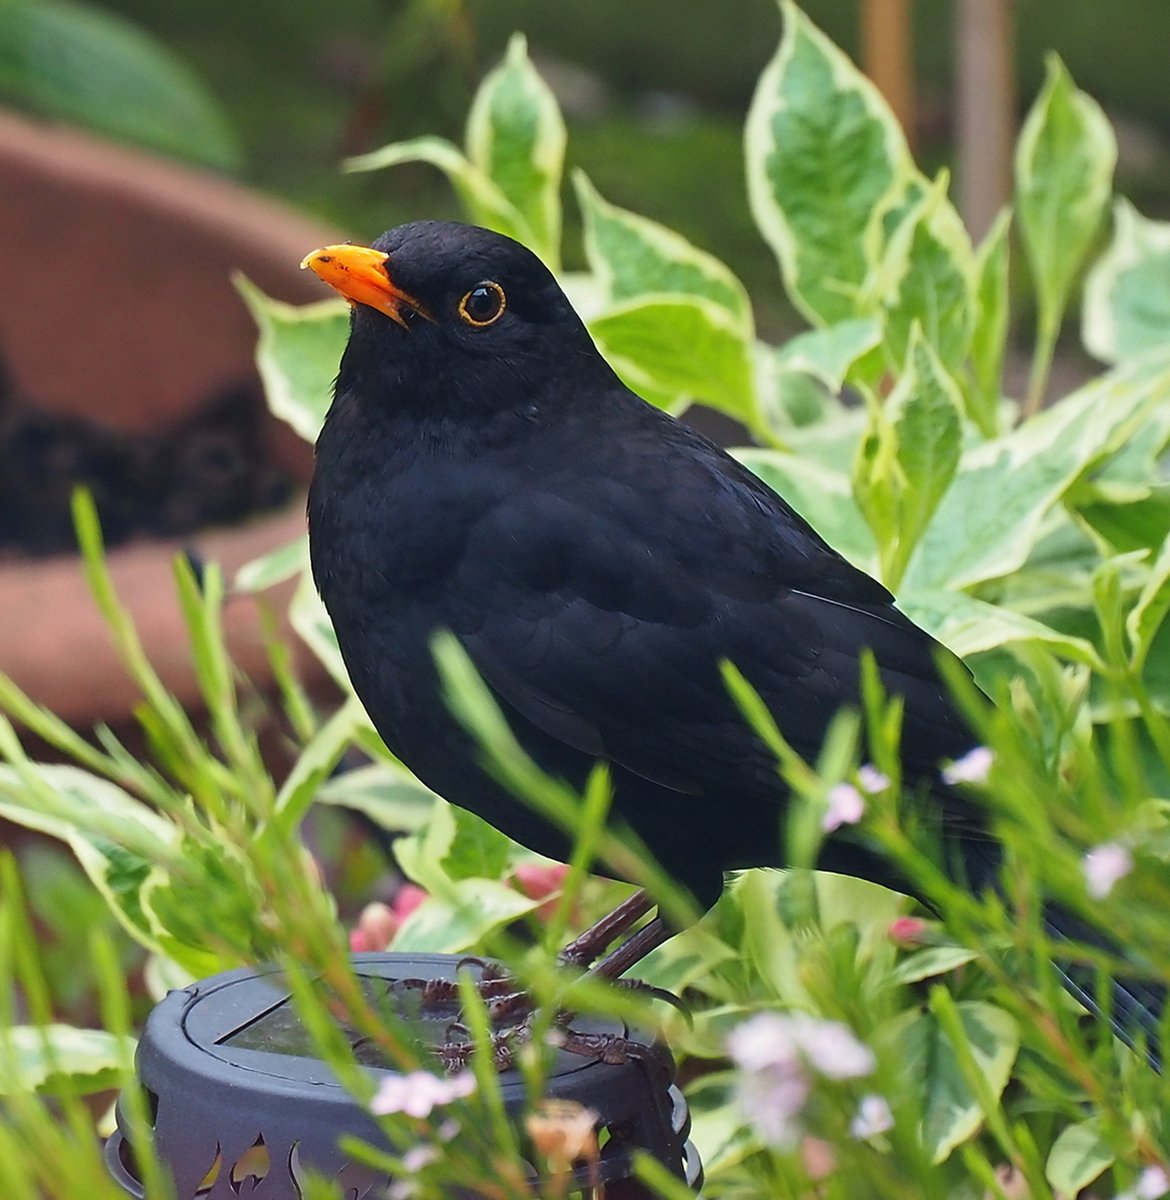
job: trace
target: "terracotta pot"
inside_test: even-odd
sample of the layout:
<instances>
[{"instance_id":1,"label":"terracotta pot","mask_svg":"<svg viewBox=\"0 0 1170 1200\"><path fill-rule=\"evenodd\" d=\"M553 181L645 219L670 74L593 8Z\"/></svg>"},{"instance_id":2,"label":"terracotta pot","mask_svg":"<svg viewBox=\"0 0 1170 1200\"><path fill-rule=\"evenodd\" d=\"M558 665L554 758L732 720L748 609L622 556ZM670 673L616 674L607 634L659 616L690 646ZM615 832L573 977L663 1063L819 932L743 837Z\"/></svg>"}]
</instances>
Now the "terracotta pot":
<instances>
[{"instance_id":1,"label":"terracotta pot","mask_svg":"<svg viewBox=\"0 0 1170 1200\"><path fill-rule=\"evenodd\" d=\"M320 289L297 267L304 252L340 235L224 180L57 127L0 113L0 244L6 247L7 267L0 277L0 346L19 390L54 412L91 416L117 428L139 430L171 424L220 391L254 379L255 328L229 277L239 268L270 294L295 302L320 298ZM77 726L119 721L139 698L117 662L75 558L0 562L0 668L31 696ZM156 667L184 704L199 703L172 580L172 561L179 544L141 541L110 552L110 570ZM182 541L231 571L304 530L303 494L285 512ZM267 675L255 601L248 596L229 601L227 620L231 649L241 667L261 685ZM311 449L274 418L265 432L275 459L305 483L311 468Z\"/></svg>"}]
</instances>

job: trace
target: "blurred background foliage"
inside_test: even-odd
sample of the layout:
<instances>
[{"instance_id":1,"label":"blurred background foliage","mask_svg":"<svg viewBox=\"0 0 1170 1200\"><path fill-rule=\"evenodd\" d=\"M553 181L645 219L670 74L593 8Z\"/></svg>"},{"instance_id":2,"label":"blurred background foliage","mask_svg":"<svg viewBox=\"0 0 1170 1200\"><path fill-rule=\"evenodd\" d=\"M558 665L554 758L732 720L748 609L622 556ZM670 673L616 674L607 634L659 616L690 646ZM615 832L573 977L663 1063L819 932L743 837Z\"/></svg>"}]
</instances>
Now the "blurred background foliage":
<instances>
[{"instance_id":1,"label":"blurred background foliage","mask_svg":"<svg viewBox=\"0 0 1170 1200\"><path fill-rule=\"evenodd\" d=\"M743 188L727 185L742 176L742 115L780 31L775 0L650 0L552 4L544 0L354 0L339 6L300 0L190 0L115 0L85 8L55 0L8 0L0 6L0 97L44 113L95 124L109 132L213 165L361 237L411 218L457 215L450 191L434 170L420 165L385 176L342 174L340 160L424 132L458 139L473 89L516 29L526 32L534 60L558 96L570 128L571 166L582 167L609 200L664 222L722 258L746 281L766 326L788 328L772 264L751 221ZM1016 86L1021 114L1041 85L1045 53L1057 51L1080 86L1100 100L1120 134L1119 188L1152 217L1170 211L1170 96L1165 87L1164 47L1170 43L1170 7L1162 0L1126 0L1105 12L1100 0L1020 0L1014 5ZM940 0L911 3L917 157L928 173L953 159L956 3ZM807 14L853 57L860 55L862 0L807 0ZM163 136L156 114L169 68L170 134ZM579 230L569 229L567 266L580 265ZM172 132L177 124L190 132L185 146ZM70 54L70 24L83 49ZM134 120L103 111L130 107Z\"/></svg>"}]
</instances>

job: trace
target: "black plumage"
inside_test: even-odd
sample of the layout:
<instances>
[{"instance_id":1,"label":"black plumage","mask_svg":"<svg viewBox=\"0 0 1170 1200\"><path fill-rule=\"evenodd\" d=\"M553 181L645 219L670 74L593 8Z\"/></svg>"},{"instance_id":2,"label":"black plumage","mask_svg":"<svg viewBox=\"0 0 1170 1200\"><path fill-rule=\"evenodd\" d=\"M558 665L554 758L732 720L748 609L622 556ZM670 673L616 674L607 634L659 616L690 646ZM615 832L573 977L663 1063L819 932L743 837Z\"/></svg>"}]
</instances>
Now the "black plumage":
<instances>
[{"instance_id":1,"label":"black plumage","mask_svg":"<svg viewBox=\"0 0 1170 1200\"><path fill-rule=\"evenodd\" d=\"M604 360L550 272L523 246L483 229L421 221L389 231L371 248L327 247L305 261L356 303L332 407L320 436L309 506L312 568L356 690L386 743L430 786L536 850L563 857L566 843L483 771L480 752L443 703L430 646L437 630L452 630L495 695L525 748L542 767L579 785L599 757L612 763L615 814L634 828L670 873L708 904L717 898L725 869L776 863L785 793L773 757L748 728L720 678L720 661L731 660L757 689L795 749L812 759L839 707L858 703L860 657L872 650L888 690L906 702L902 749L907 778L920 784L955 865L975 887L989 881L997 856L976 809L938 784L938 764L972 748L972 737L950 702L936 662L943 649L896 608L888 590L833 551L785 501L723 450L630 392ZM863 845L831 840L823 864L913 890Z\"/></svg>"}]
</instances>

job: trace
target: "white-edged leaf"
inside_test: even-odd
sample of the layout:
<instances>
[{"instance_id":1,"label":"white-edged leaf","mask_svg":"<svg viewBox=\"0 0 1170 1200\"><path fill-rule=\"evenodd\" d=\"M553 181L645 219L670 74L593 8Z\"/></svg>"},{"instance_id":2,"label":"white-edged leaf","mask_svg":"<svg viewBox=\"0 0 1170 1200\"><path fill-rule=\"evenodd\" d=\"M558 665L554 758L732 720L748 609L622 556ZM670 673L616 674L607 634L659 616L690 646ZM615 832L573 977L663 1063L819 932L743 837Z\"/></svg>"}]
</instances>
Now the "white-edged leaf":
<instances>
[{"instance_id":1,"label":"white-edged leaf","mask_svg":"<svg viewBox=\"0 0 1170 1200\"><path fill-rule=\"evenodd\" d=\"M358 730L368 724L368 719L356 696L351 695L316 732L300 753L281 786L274 805L274 821L288 830L289 824L296 825L326 786L331 774L348 747L353 743Z\"/></svg>"},{"instance_id":2,"label":"white-edged leaf","mask_svg":"<svg viewBox=\"0 0 1170 1200\"><path fill-rule=\"evenodd\" d=\"M45 1026L13 1025L0 1033L0 1095L51 1089L59 1083L73 1093L86 1094L116 1087L132 1063L135 1043L104 1030L88 1029L62 1024L50 1024Z\"/></svg>"},{"instance_id":3,"label":"white-edged leaf","mask_svg":"<svg viewBox=\"0 0 1170 1200\"><path fill-rule=\"evenodd\" d=\"M1017 145L1015 164L1015 204L1021 235L1036 286L1042 324L1055 328L1065 307L1073 283L1099 229L1109 201L1117 149L1112 130L1098 103L1077 88L1057 55L1048 56L1046 82L1025 121Z\"/></svg>"},{"instance_id":4,"label":"white-edged leaf","mask_svg":"<svg viewBox=\"0 0 1170 1200\"><path fill-rule=\"evenodd\" d=\"M1157 633L1170 609L1170 541L1166 541L1162 546L1152 566L1148 577L1135 604L1126 617L1126 631L1130 642L1132 666L1139 671L1144 664Z\"/></svg>"},{"instance_id":5,"label":"white-edged leaf","mask_svg":"<svg viewBox=\"0 0 1170 1200\"><path fill-rule=\"evenodd\" d=\"M392 945L394 952L415 952L456 953L478 946L489 933L539 907L540 901L530 899L497 881L481 878L469 878L450 883L441 895L432 894L408 916L398 930Z\"/></svg>"},{"instance_id":6,"label":"white-edged leaf","mask_svg":"<svg viewBox=\"0 0 1170 1200\"><path fill-rule=\"evenodd\" d=\"M747 120L745 138L749 198L756 223L777 256L787 292L800 311L814 324L830 324L865 314L863 294L881 248L879 233L883 216L902 194L915 171L901 130L878 90L790 0L782 0L784 32L780 47L760 78Z\"/></svg>"},{"instance_id":7,"label":"white-edged leaf","mask_svg":"<svg viewBox=\"0 0 1170 1200\"><path fill-rule=\"evenodd\" d=\"M737 321L746 339L752 336L753 324L751 304L745 289L730 269L714 256L698 248L670 228L605 201L582 171L572 177L584 221L584 246L587 260L612 303L639 298L648 293L698 295L726 309Z\"/></svg>"},{"instance_id":8,"label":"white-edged leaf","mask_svg":"<svg viewBox=\"0 0 1170 1200\"><path fill-rule=\"evenodd\" d=\"M673 294L651 295L618 304L590 323L589 329L604 356L630 387L653 400L656 396L683 397L704 402L750 425L755 417L755 380L750 342L746 340L735 318L724 307L702 297Z\"/></svg>"},{"instance_id":9,"label":"white-edged leaf","mask_svg":"<svg viewBox=\"0 0 1170 1200\"><path fill-rule=\"evenodd\" d=\"M898 607L957 655L963 658L1007 646L1037 642L1042 643L1064 658L1091 665L1100 665L1096 650L1089 640L1058 631L1034 618L953 590L908 590L899 593Z\"/></svg>"},{"instance_id":10,"label":"white-edged leaf","mask_svg":"<svg viewBox=\"0 0 1170 1200\"><path fill-rule=\"evenodd\" d=\"M243 565L237 572L232 585L234 591L252 593L259 592L289 579L308 568L308 542L302 535Z\"/></svg>"},{"instance_id":11,"label":"white-edged leaf","mask_svg":"<svg viewBox=\"0 0 1170 1200\"><path fill-rule=\"evenodd\" d=\"M1045 1177L1056 1192L1066 1196L1075 1196L1096 1179L1115 1161L1115 1155L1102 1133L1099 1118L1090 1118L1066 1127L1055 1139L1045 1165Z\"/></svg>"},{"instance_id":12,"label":"white-edged leaf","mask_svg":"<svg viewBox=\"0 0 1170 1200\"><path fill-rule=\"evenodd\" d=\"M468 161L484 176L490 179L523 221L529 236L525 239L553 270L559 265L562 215L560 193L567 133L556 99L529 59L524 35L514 34L501 63L489 73L476 93L468 116L466 143Z\"/></svg>"},{"instance_id":13,"label":"white-edged leaf","mask_svg":"<svg viewBox=\"0 0 1170 1200\"><path fill-rule=\"evenodd\" d=\"M964 1076L953 1045L935 1015L929 1011L896 1025L896 1051L908 1085L916 1088L923 1117L922 1140L934 1163L944 1162L956 1147L976 1133L983 1121L982 1106ZM954 1004L968 1049L991 1095L998 1098L1008 1081L1019 1046L1019 1029L1013 1017L1002 1009L983 1001L965 1001Z\"/></svg>"},{"instance_id":14,"label":"white-edged leaf","mask_svg":"<svg viewBox=\"0 0 1170 1200\"><path fill-rule=\"evenodd\" d=\"M289 620L294 630L302 638L335 680L347 694L352 692L352 687L329 616L316 590L310 572L304 572L289 607Z\"/></svg>"},{"instance_id":15,"label":"white-edged leaf","mask_svg":"<svg viewBox=\"0 0 1170 1200\"><path fill-rule=\"evenodd\" d=\"M1087 350L1099 360L1111 363L1125 360L1145 351L1165 346L1170 339L1170 222L1153 221L1142 216L1127 200L1119 199L1114 208L1113 237L1105 254L1096 262L1086 277L1082 315L1082 340Z\"/></svg>"},{"instance_id":16,"label":"white-edged leaf","mask_svg":"<svg viewBox=\"0 0 1170 1200\"><path fill-rule=\"evenodd\" d=\"M470 162L461 150L451 142L437 137L426 136L391 144L374 151L345 160L343 169L355 172L378 170L407 163L426 163L442 171L458 195L468 217L474 223L526 242L532 237L525 219L490 177Z\"/></svg>"},{"instance_id":17,"label":"white-edged leaf","mask_svg":"<svg viewBox=\"0 0 1170 1200\"><path fill-rule=\"evenodd\" d=\"M928 947L909 955L898 963L891 976L897 983L908 984L945 974L977 958L978 952L962 946L946 945Z\"/></svg>"},{"instance_id":18,"label":"white-edged leaf","mask_svg":"<svg viewBox=\"0 0 1170 1200\"><path fill-rule=\"evenodd\" d=\"M969 354L971 366L972 384L968 398L970 416L986 437L994 436L998 429L998 413L1001 400L1003 369L1010 313L1009 274L1009 237L1011 226L1011 212L1005 209L999 215L979 247L976 256L976 282L977 314L971 337Z\"/></svg>"},{"instance_id":19,"label":"white-edged leaf","mask_svg":"<svg viewBox=\"0 0 1170 1200\"><path fill-rule=\"evenodd\" d=\"M24 763L19 766L0 764L0 817L65 841L75 836L102 838L146 858L162 859L170 852L176 829L150 808L113 782L74 766L63 764Z\"/></svg>"},{"instance_id":20,"label":"white-edged leaf","mask_svg":"<svg viewBox=\"0 0 1170 1200\"><path fill-rule=\"evenodd\" d=\"M316 798L318 802L349 808L362 812L382 828L395 832L415 832L425 827L432 818L437 796L402 765L388 760L381 761L336 775L321 786Z\"/></svg>"},{"instance_id":21,"label":"white-edged leaf","mask_svg":"<svg viewBox=\"0 0 1170 1200\"><path fill-rule=\"evenodd\" d=\"M332 399L333 384L349 332L348 308L344 301L328 299L299 307L272 299L241 274L235 275L235 283L260 329L255 356L270 410L309 443L315 441Z\"/></svg>"},{"instance_id":22,"label":"white-edged leaf","mask_svg":"<svg viewBox=\"0 0 1170 1200\"><path fill-rule=\"evenodd\" d=\"M959 471L912 558L905 581L905 590L938 587L960 588L1010 574L1023 564L1040 534L1046 514L1082 474L1100 464L1121 447L1143 420L1146 410L1163 399L1170 388L1170 363L1165 356L1158 360L1149 358L1113 369L1035 416L1007 435L973 446L964 454Z\"/></svg>"},{"instance_id":23,"label":"white-edged leaf","mask_svg":"<svg viewBox=\"0 0 1170 1200\"><path fill-rule=\"evenodd\" d=\"M914 326L920 327L931 348L948 372L954 374L966 356L974 323L975 261L969 238L961 219L947 197L947 177L944 172L930 187L917 207L900 223L890 239L887 251L887 264L878 273L881 284L877 298L886 308L884 335L888 361L896 371L908 360Z\"/></svg>"},{"instance_id":24,"label":"white-edged leaf","mask_svg":"<svg viewBox=\"0 0 1170 1200\"><path fill-rule=\"evenodd\" d=\"M962 402L957 385L916 322L912 327L902 375L885 404L885 419L891 423L895 439L895 455L906 487L900 501L900 538L916 544L955 477L962 448L961 412Z\"/></svg>"},{"instance_id":25,"label":"white-edged leaf","mask_svg":"<svg viewBox=\"0 0 1170 1200\"><path fill-rule=\"evenodd\" d=\"M778 365L788 370L808 373L818 379L832 392L840 391L853 364L881 342L881 323L875 318L855 318L801 333L781 346L775 355Z\"/></svg>"}]
</instances>

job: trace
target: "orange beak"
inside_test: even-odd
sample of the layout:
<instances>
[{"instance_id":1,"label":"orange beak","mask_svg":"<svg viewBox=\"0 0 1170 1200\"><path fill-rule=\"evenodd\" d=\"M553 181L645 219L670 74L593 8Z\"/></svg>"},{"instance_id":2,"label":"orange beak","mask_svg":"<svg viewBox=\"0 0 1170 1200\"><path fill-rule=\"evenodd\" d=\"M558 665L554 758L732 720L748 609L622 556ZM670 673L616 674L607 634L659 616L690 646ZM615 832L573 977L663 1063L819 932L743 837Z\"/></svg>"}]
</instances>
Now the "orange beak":
<instances>
[{"instance_id":1,"label":"orange beak","mask_svg":"<svg viewBox=\"0 0 1170 1200\"><path fill-rule=\"evenodd\" d=\"M347 243L322 247L305 256L300 265L311 270L353 304L360 303L375 309L406 328L407 324L402 311L406 306L428 319L433 319L421 304L394 284L385 266L389 255L371 248Z\"/></svg>"}]
</instances>

